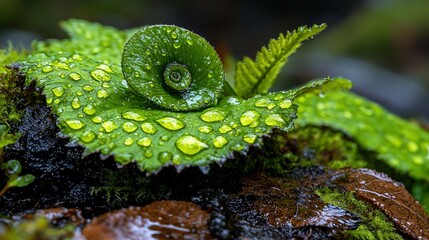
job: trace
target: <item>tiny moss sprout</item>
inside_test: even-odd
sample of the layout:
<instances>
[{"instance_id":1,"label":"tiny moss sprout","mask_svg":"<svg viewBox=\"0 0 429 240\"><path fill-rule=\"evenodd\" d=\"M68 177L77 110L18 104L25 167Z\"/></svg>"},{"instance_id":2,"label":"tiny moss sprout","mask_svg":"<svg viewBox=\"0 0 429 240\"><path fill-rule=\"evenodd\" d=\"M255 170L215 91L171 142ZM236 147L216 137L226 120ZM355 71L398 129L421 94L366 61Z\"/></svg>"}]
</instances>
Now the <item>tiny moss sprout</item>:
<instances>
[{"instance_id":1,"label":"tiny moss sprout","mask_svg":"<svg viewBox=\"0 0 429 240\"><path fill-rule=\"evenodd\" d=\"M16 160L11 160L9 161L1 164L1 168L7 176L8 180L6 184L0 192L0 197L4 195L5 192L9 189L13 187L24 187L30 184L34 181L34 176L30 174L28 174L21 176L20 175L22 168L20 162Z\"/></svg>"}]
</instances>

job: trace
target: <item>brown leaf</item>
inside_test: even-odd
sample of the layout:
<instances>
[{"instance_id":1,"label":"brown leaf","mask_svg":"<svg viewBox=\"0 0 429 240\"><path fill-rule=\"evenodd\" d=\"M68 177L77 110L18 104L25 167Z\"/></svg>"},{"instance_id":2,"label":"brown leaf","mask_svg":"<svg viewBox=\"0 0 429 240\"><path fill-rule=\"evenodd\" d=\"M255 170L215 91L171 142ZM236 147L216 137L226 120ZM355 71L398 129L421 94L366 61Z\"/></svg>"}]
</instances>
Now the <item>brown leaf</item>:
<instances>
[{"instance_id":1,"label":"brown leaf","mask_svg":"<svg viewBox=\"0 0 429 240\"><path fill-rule=\"evenodd\" d=\"M190 202L178 201L158 201L143 207L130 207L126 209L119 210L105 214L96 218L83 229L83 235L89 240L101 239L105 240L122 239L210 239L211 237L207 225L209 218L209 214L198 206Z\"/></svg>"},{"instance_id":2,"label":"brown leaf","mask_svg":"<svg viewBox=\"0 0 429 240\"><path fill-rule=\"evenodd\" d=\"M387 215L394 223L396 227L406 234L415 239L429 239L429 217L421 206L411 195L405 188L403 184L395 181L390 178L385 174L369 169L348 169L338 171L333 177L335 183L346 188L349 191L354 191L357 198L370 202Z\"/></svg>"}]
</instances>

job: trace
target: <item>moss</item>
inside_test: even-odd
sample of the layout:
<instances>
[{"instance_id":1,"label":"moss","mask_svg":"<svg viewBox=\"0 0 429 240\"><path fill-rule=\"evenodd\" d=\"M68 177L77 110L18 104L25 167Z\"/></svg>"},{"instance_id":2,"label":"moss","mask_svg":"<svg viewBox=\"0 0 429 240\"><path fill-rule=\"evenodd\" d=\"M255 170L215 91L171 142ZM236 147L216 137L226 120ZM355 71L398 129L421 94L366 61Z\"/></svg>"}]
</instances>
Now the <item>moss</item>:
<instances>
[{"instance_id":1,"label":"moss","mask_svg":"<svg viewBox=\"0 0 429 240\"><path fill-rule=\"evenodd\" d=\"M114 209L124 206L124 202L127 202L131 205L139 204L152 201L159 198L164 195L166 190L160 185L158 185L152 181L151 177L143 175L136 169L131 169L127 167L123 169L105 170L98 186L91 187L91 195L96 197L98 196L107 197L107 203ZM127 178L123 176L128 175Z\"/></svg>"},{"instance_id":2,"label":"moss","mask_svg":"<svg viewBox=\"0 0 429 240\"><path fill-rule=\"evenodd\" d=\"M9 66L7 65L22 58L26 55L24 51L18 51L11 48L7 49L0 49L0 63L1 61L0 70L0 155L1 157L3 147L13 143L19 138L18 134L11 132L11 126L19 122L21 118L24 107L32 98L30 98L34 91L34 85L30 85L24 88L24 76L23 76L17 72L14 66Z\"/></svg>"},{"instance_id":3,"label":"moss","mask_svg":"<svg viewBox=\"0 0 429 240\"><path fill-rule=\"evenodd\" d=\"M73 235L74 235L75 227L71 225L67 225L60 228L56 228L52 226L47 218L42 217L38 217L31 220L26 220L19 223L19 224L8 226L0 231L0 238L4 240L18 240L25 239L29 240L38 239L52 240L57 239L72 239Z\"/></svg>"},{"instance_id":4,"label":"moss","mask_svg":"<svg viewBox=\"0 0 429 240\"><path fill-rule=\"evenodd\" d=\"M395 227L381 211L373 208L363 201L355 198L352 192L343 193L327 188L323 188L316 191L323 201L333 205L347 210L357 215L361 220L361 224L356 230L348 230L344 232L345 238L350 239L402 239L401 235L398 234Z\"/></svg>"}]
</instances>

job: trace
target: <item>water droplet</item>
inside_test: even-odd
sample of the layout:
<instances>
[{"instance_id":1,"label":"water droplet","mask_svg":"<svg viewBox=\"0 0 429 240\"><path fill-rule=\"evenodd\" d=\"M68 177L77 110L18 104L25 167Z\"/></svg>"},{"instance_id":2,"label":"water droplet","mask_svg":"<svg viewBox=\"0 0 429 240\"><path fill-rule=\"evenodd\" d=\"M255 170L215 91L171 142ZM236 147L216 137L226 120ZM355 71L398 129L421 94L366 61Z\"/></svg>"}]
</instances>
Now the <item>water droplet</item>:
<instances>
[{"instance_id":1,"label":"water droplet","mask_svg":"<svg viewBox=\"0 0 429 240\"><path fill-rule=\"evenodd\" d=\"M85 126L85 124L79 120L67 120L65 121L68 126L72 129L76 130L80 129Z\"/></svg>"},{"instance_id":2,"label":"water droplet","mask_svg":"<svg viewBox=\"0 0 429 240\"><path fill-rule=\"evenodd\" d=\"M109 94L106 90L102 89L97 92L97 97L101 99L104 99L108 97L109 95Z\"/></svg>"},{"instance_id":3,"label":"water droplet","mask_svg":"<svg viewBox=\"0 0 429 240\"><path fill-rule=\"evenodd\" d=\"M226 118L227 114L226 112L220 110L220 109L213 108L205 111L203 113L200 117L203 121L208 122L215 122L224 120Z\"/></svg>"},{"instance_id":4,"label":"water droplet","mask_svg":"<svg viewBox=\"0 0 429 240\"><path fill-rule=\"evenodd\" d=\"M137 144L144 147L148 147L152 144L152 140L150 138L146 137L143 138L139 140L138 140Z\"/></svg>"},{"instance_id":5,"label":"water droplet","mask_svg":"<svg viewBox=\"0 0 429 240\"><path fill-rule=\"evenodd\" d=\"M72 100L71 105L73 109L77 109L81 107L81 104L79 98L76 97Z\"/></svg>"},{"instance_id":6,"label":"water droplet","mask_svg":"<svg viewBox=\"0 0 429 240\"><path fill-rule=\"evenodd\" d=\"M96 116L92 118L92 121L95 123L101 123L103 121L101 117L100 116Z\"/></svg>"},{"instance_id":7,"label":"water droplet","mask_svg":"<svg viewBox=\"0 0 429 240\"><path fill-rule=\"evenodd\" d=\"M209 148L209 146L195 137L188 135L184 135L186 136L181 136L176 142L176 147L182 152L189 155L194 155L207 148Z\"/></svg>"},{"instance_id":8,"label":"water droplet","mask_svg":"<svg viewBox=\"0 0 429 240\"><path fill-rule=\"evenodd\" d=\"M222 133L226 133L231 131L233 129L229 126L227 125L223 125L219 128L219 132Z\"/></svg>"},{"instance_id":9,"label":"water droplet","mask_svg":"<svg viewBox=\"0 0 429 240\"><path fill-rule=\"evenodd\" d=\"M171 32L171 37L174 39L178 38L177 37L177 33L175 32Z\"/></svg>"},{"instance_id":10,"label":"water droplet","mask_svg":"<svg viewBox=\"0 0 429 240\"><path fill-rule=\"evenodd\" d=\"M52 93L57 97L61 97L64 93L65 91L63 87L56 87L52 89Z\"/></svg>"},{"instance_id":11,"label":"water droplet","mask_svg":"<svg viewBox=\"0 0 429 240\"><path fill-rule=\"evenodd\" d=\"M85 106L83 110L83 112L87 114L88 115L94 115L97 111L94 107L93 105L89 104Z\"/></svg>"},{"instance_id":12,"label":"water droplet","mask_svg":"<svg viewBox=\"0 0 429 240\"><path fill-rule=\"evenodd\" d=\"M82 61L84 59L80 56L82 55L76 54L75 53L72 57L72 59L79 61Z\"/></svg>"},{"instance_id":13,"label":"water droplet","mask_svg":"<svg viewBox=\"0 0 429 240\"><path fill-rule=\"evenodd\" d=\"M46 101L49 105L50 104L53 102L53 98L51 97L47 97Z\"/></svg>"},{"instance_id":14,"label":"water droplet","mask_svg":"<svg viewBox=\"0 0 429 240\"><path fill-rule=\"evenodd\" d=\"M141 128L144 132L149 134L153 134L157 132L157 129L150 123L146 122L141 124Z\"/></svg>"},{"instance_id":15,"label":"water droplet","mask_svg":"<svg viewBox=\"0 0 429 240\"><path fill-rule=\"evenodd\" d=\"M128 137L124 140L124 145L129 146L133 144L134 140L132 138Z\"/></svg>"},{"instance_id":16,"label":"water droplet","mask_svg":"<svg viewBox=\"0 0 429 240\"><path fill-rule=\"evenodd\" d=\"M102 123L102 126L104 130L108 133L114 131L116 128L117 130L117 128L116 124L112 121L108 120L108 121Z\"/></svg>"},{"instance_id":17,"label":"water droplet","mask_svg":"<svg viewBox=\"0 0 429 240\"><path fill-rule=\"evenodd\" d=\"M130 122L125 122L122 127L123 127L124 131L125 131L129 133L133 133L132 132L136 131L137 127L138 128L134 123Z\"/></svg>"},{"instance_id":18,"label":"water droplet","mask_svg":"<svg viewBox=\"0 0 429 240\"><path fill-rule=\"evenodd\" d=\"M52 102L57 105L61 102L61 99L57 99L59 98L56 99ZM62 108L61 111L62 113Z\"/></svg>"},{"instance_id":19,"label":"water droplet","mask_svg":"<svg viewBox=\"0 0 429 240\"><path fill-rule=\"evenodd\" d=\"M73 80L77 81L81 79L81 75L75 72L73 72L69 74L69 77Z\"/></svg>"},{"instance_id":20,"label":"water droplet","mask_svg":"<svg viewBox=\"0 0 429 240\"><path fill-rule=\"evenodd\" d=\"M261 98L256 101L254 105L257 107L269 108L268 109L270 110L275 107L276 107L276 104L272 102L271 101L271 100L265 98Z\"/></svg>"},{"instance_id":21,"label":"water droplet","mask_svg":"<svg viewBox=\"0 0 429 240\"><path fill-rule=\"evenodd\" d=\"M179 48L181 47L181 43L179 41L175 41L173 44L174 48L178 49Z\"/></svg>"},{"instance_id":22,"label":"water droplet","mask_svg":"<svg viewBox=\"0 0 429 240\"><path fill-rule=\"evenodd\" d=\"M193 41L189 35L186 40L189 45L192 46L193 45Z\"/></svg>"},{"instance_id":23,"label":"water droplet","mask_svg":"<svg viewBox=\"0 0 429 240\"><path fill-rule=\"evenodd\" d=\"M48 65L46 66L45 66L42 68L42 72L47 73L53 71L53 67Z\"/></svg>"},{"instance_id":24,"label":"water droplet","mask_svg":"<svg viewBox=\"0 0 429 240\"><path fill-rule=\"evenodd\" d=\"M113 73L113 71L108 65L104 64L101 64L97 66L97 69L99 69L103 70L108 73Z\"/></svg>"},{"instance_id":25,"label":"water droplet","mask_svg":"<svg viewBox=\"0 0 429 240\"><path fill-rule=\"evenodd\" d=\"M145 157L149 158L153 156L153 152L150 150L145 150L144 153Z\"/></svg>"},{"instance_id":26,"label":"water droplet","mask_svg":"<svg viewBox=\"0 0 429 240\"><path fill-rule=\"evenodd\" d=\"M202 133L208 133L212 132L213 128L209 126L200 126L198 130Z\"/></svg>"},{"instance_id":27,"label":"water droplet","mask_svg":"<svg viewBox=\"0 0 429 240\"><path fill-rule=\"evenodd\" d=\"M401 147L402 145L402 140L398 137L397 136L388 134L388 135L385 136L385 139L389 142L395 147Z\"/></svg>"},{"instance_id":28,"label":"water droplet","mask_svg":"<svg viewBox=\"0 0 429 240\"><path fill-rule=\"evenodd\" d=\"M162 56L166 56L168 54L163 50L162 49L161 54Z\"/></svg>"},{"instance_id":29,"label":"water droplet","mask_svg":"<svg viewBox=\"0 0 429 240\"><path fill-rule=\"evenodd\" d=\"M158 159L162 164L166 163L170 161L172 157L172 153L168 152L160 152L158 155Z\"/></svg>"},{"instance_id":30,"label":"water droplet","mask_svg":"<svg viewBox=\"0 0 429 240\"><path fill-rule=\"evenodd\" d=\"M286 100L282 100L279 105L281 107L279 108L286 109L292 106L292 101L289 99L284 99Z\"/></svg>"},{"instance_id":31,"label":"water droplet","mask_svg":"<svg viewBox=\"0 0 429 240\"><path fill-rule=\"evenodd\" d=\"M217 136L217 137L213 139L213 145L217 148L221 148L227 144L228 142L228 140L222 136Z\"/></svg>"},{"instance_id":32,"label":"water droplet","mask_svg":"<svg viewBox=\"0 0 429 240\"><path fill-rule=\"evenodd\" d=\"M267 116L266 116L265 120L265 124L269 125L267 126L272 126L283 127L286 123L282 117L278 114L271 114Z\"/></svg>"},{"instance_id":33,"label":"water droplet","mask_svg":"<svg viewBox=\"0 0 429 240\"><path fill-rule=\"evenodd\" d=\"M146 69L149 70L151 69L151 65L149 64L145 64Z\"/></svg>"},{"instance_id":34,"label":"water droplet","mask_svg":"<svg viewBox=\"0 0 429 240\"><path fill-rule=\"evenodd\" d=\"M424 163L424 161L422 157L418 156L414 156L412 159L412 160L415 164L420 165Z\"/></svg>"},{"instance_id":35,"label":"water droplet","mask_svg":"<svg viewBox=\"0 0 429 240\"><path fill-rule=\"evenodd\" d=\"M418 145L414 142L408 142L407 147L410 152L414 152L413 153L418 151L419 149Z\"/></svg>"},{"instance_id":36,"label":"water droplet","mask_svg":"<svg viewBox=\"0 0 429 240\"><path fill-rule=\"evenodd\" d=\"M164 141L166 141L170 138L168 136L164 135L165 136L161 136L160 139Z\"/></svg>"},{"instance_id":37,"label":"water droplet","mask_svg":"<svg viewBox=\"0 0 429 240\"><path fill-rule=\"evenodd\" d=\"M89 92L94 90L94 88L90 85L85 85L81 88L84 90Z\"/></svg>"},{"instance_id":38,"label":"water droplet","mask_svg":"<svg viewBox=\"0 0 429 240\"><path fill-rule=\"evenodd\" d=\"M94 140L96 136L96 134L91 131L85 131L80 137L80 138L83 142L88 143Z\"/></svg>"},{"instance_id":39,"label":"water droplet","mask_svg":"<svg viewBox=\"0 0 429 240\"><path fill-rule=\"evenodd\" d=\"M102 85L102 87L107 88L111 87L109 86L111 85L107 82L103 82Z\"/></svg>"},{"instance_id":40,"label":"water droplet","mask_svg":"<svg viewBox=\"0 0 429 240\"><path fill-rule=\"evenodd\" d=\"M164 117L155 121L160 124L160 125L169 130L179 130L185 127L185 124L179 120L175 118L171 117Z\"/></svg>"},{"instance_id":41,"label":"water droplet","mask_svg":"<svg viewBox=\"0 0 429 240\"><path fill-rule=\"evenodd\" d=\"M66 63L62 62L56 62L58 63L54 63L52 64L58 68L60 68L66 70L70 70L70 68Z\"/></svg>"},{"instance_id":42,"label":"water droplet","mask_svg":"<svg viewBox=\"0 0 429 240\"><path fill-rule=\"evenodd\" d=\"M244 126L251 125L253 123L258 121L261 116L261 114L255 110L248 110L241 115L240 119L240 123Z\"/></svg>"},{"instance_id":43,"label":"water droplet","mask_svg":"<svg viewBox=\"0 0 429 240\"><path fill-rule=\"evenodd\" d=\"M126 119L138 121L143 121L147 119L147 118L143 116L139 113L131 111L125 111L127 112L123 112L122 115L123 118Z\"/></svg>"},{"instance_id":44,"label":"water droplet","mask_svg":"<svg viewBox=\"0 0 429 240\"><path fill-rule=\"evenodd\" d=\"M247 134L243 136L243 140L248 143L251 144L253 144L255 141L257 137L255 134L249 133L251 134Z\"/></svg>"},{"instance_id":45,"label":"water droplet","mask_svg":"<svg viewBox=\"0 0 429 240\"><path fill-rule=\"evenodd\" d=\"M278 101L284 99L285 96L283 94L279 93L280 94L276 94L274 97L274 100Z\"/></svg>"},{"instance_id":46,"label":"water droplet","mask_svg":"<svg viewBox=\"0 0 429 240\"><path fill-rule=\"evenodd\" d=\"M78 96L82 96L84 94L80 91L77 91L76 94Z\"/></svg>"},{"instance_id":47,"label":"water droplet","mask_svg":"<svg viewBox=\"0 0 429 240\"><path fill-rule=\"evenodd\" d=\"M106 72L100 69L97 69L93 71L90 74L95 80L100 81L109 81L111 79L110 75Z\"/></svg>"},{"instance_id":48,"label":"water droplet","mask_svg":"<svg viewBox=\"0 0 429 240\"><path fill-rule=\"evenodd\" d=\"M344 117L349 118L351 118L353 116L352 113L348 112L350 111L346 111L343 113Z\"/></svg>"},{"instance_id":49,"label":"water droplet","mask_svg":"<svg viewBox=\"0 0 429 240\"><path fill-rule=\"evenodd\" d=\"M178 154L174 154L172 158L172 163L176 165L179 165L180 163L180 155Z\"/></svg>"}]
</instances>

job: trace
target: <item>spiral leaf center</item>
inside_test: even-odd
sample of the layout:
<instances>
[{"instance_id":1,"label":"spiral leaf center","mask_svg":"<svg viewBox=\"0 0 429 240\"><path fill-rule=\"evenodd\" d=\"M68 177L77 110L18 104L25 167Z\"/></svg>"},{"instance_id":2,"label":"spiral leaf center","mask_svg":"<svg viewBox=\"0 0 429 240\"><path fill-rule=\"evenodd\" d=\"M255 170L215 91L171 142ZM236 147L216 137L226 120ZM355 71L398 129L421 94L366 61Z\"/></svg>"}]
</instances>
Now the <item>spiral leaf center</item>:
<instances>
[{"instance_id":1,"label":"spiral leaf center","mask_svg":"<svg viewBox=\"0 0 429 240\"><path fill-rule=\"evenodd\" d=\"M183 91L187 89L190 85L192 83L192 79L191 74L185 65L180 64L176 63L172 63L167 65L163 74L164 80L167 85L173 90L178 91Z\"/></svg>"}]
</instances>

